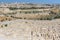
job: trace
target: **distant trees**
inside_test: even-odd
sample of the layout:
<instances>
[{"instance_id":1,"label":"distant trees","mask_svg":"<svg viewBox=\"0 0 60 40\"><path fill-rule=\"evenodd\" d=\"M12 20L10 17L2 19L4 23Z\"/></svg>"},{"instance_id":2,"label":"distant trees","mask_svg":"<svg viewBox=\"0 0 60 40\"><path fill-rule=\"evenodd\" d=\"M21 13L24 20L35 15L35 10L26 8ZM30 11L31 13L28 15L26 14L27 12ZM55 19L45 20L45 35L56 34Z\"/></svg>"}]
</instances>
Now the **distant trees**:
<instances>
[{"instance_id":1,"label":"distant trees","mask_svg":"<svg viewBox=\"0 0 60 40\"><path fill-rule=\"evenodd\" d=\"M51 15L53 19L55 19L60 18L60 10L59 12L55 12L51 11L49 14Z\"/></svg>"},{"instance_id":2,"label":"distant trees","mask_svg":"<svg viewBox=\"0 0 60 40\"><path fill-rule=\"evenodd\" d=\"M13 7L9 7L10 10L15 10L19 8Z\"/></svg>"},{"instance_id":3,"label":"distant trees","mask_svg":"<svg viewBox=\"0 0 60 40\"><path fill-rule=\"evenodd\" d=\"M43 15L39 17L42 17L40 19L38 18L36 19L43 20L50 20L58 18L60 18L60 10L59 12L57 11L56 13L56 10L51 11L53 10L51 10L49 14L50 15L45 15L41 14ZM35 13L33 14L38 13L42 13L43 11L34 10L32 9L37 9L35 7L31 7L32 10L31 11L20 11L19 13L29 14L27 13L31 14L29 13ZM29 9L27 8L21 8L11 7L8 9L12 10L23 9ZM15 13L7 13L11 15L12 14L17 14ZM43 8L44 10L44 7L40 7ZM21 17L20 19L22 19ZM25 17L24 19L26 19Z\"/></svg>"}]
</instances>

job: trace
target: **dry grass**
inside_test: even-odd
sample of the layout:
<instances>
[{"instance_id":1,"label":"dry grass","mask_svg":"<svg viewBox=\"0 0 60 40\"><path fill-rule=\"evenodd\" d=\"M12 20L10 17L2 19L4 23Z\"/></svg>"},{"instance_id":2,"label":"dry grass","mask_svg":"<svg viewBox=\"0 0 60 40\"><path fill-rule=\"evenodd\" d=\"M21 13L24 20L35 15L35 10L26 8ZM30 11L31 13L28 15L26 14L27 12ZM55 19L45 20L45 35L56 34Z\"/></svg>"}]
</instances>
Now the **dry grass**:
<instances>
[{"instance_id":1,"label":"dry grass","mask_svg":"<svg viewBox=\"0 0 60 40\"><path fill-rule=\"evenodd\" d=\"M10 21L15 19L11 17L1 16L0 15L0 20L1 22L6 21Z\"/></svg>"}]
</instances>

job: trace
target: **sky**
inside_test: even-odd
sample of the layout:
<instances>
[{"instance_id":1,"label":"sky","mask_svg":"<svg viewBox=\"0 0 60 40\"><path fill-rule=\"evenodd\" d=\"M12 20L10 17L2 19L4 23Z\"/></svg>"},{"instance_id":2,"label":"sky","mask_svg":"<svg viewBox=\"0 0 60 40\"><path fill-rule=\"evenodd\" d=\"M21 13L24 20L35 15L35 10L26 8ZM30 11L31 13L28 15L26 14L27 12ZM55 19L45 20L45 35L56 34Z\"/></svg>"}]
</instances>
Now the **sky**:
<instances>
[{"instance_id":1,"label":"sky","mask_svg":"<svg viewBox=\"0 0 60 40\"><path fill-rule=\"evenodd\" d=\"M16 2L23 3L38 3L49 4L60 4L60 0L0 0L0 4L1 2L6 3L12 3Z\"/></svg>"}]
</instances>

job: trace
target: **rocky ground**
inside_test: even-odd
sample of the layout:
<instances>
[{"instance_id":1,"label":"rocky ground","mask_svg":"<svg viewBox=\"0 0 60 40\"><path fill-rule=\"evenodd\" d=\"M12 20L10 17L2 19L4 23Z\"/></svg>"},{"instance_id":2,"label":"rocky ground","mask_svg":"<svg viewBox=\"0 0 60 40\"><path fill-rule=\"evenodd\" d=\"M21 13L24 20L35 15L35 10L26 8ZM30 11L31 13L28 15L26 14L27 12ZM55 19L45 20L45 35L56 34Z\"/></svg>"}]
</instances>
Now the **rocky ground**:
<instances>
[{"instance_id":1,"label":"rocky ground","mask_svg":"<svg viewBox=\"0 0 60 40\"><path fill-rule=\"evenodd\" d=\"M0 40L60 40L60 19L48 20L27 20L21 19L18 19L9 21L0 22Z\"/></svg>"},{"instance_id":2,"label":"rocky ground","mask_svg":"<svg viewBox=\"0 0 60 40\"><path fill-rule=\"evenodd\" d=\"M4 5L0 4L0 40L60 40L60 18L59 20L60 16L60 6L56 5L51 5L45 4L47 5L41 4L43 5L38 4L40 5L36 4L2 4Z\"/></svg>"}]
</instances>

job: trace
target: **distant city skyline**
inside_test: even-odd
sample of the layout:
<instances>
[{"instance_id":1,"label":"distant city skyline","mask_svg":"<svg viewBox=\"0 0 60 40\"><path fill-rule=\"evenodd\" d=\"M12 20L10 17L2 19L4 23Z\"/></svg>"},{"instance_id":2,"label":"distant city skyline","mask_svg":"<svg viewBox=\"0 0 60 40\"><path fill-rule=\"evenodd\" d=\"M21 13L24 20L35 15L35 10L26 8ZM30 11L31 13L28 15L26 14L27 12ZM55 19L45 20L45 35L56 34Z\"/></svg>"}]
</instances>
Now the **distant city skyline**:
<instances>
[{"instance_id":1,"label":"distant city skyline","mask_svg":"<svg viewBox=\"0 0 60 40\"><path fill-rule=\"evenodd\" d=\"M4 2L2 3L13 3L17 2L22 3L37 3L48 4L60 4L60 0L0 0L0 3Z\"/></svg>"}]
</instances>

